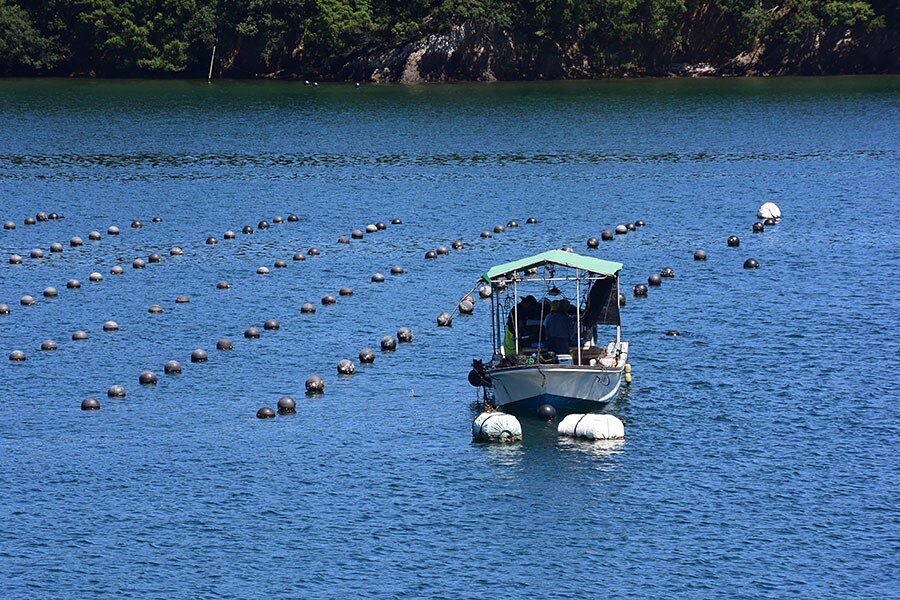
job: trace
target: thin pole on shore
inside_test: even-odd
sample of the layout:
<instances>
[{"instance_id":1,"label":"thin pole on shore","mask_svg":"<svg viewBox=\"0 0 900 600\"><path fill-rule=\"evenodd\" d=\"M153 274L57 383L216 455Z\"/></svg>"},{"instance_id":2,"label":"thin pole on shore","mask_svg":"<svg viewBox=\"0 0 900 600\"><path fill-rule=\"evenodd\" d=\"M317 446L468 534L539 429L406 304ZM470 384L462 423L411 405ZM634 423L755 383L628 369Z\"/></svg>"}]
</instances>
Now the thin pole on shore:
<instances>
[{"instance_id":1,"label":"thin pole on shore","mask_svg":"<svg viewBox=\"0 0 900 600\"><path fill-rule=\"evenodd\" d=\"M214 62L216 51L216 47L214 44L212 51L209 69L208 78L208 83L211 83L211 79L212 75Z\"/></svg>"}]
</instances>

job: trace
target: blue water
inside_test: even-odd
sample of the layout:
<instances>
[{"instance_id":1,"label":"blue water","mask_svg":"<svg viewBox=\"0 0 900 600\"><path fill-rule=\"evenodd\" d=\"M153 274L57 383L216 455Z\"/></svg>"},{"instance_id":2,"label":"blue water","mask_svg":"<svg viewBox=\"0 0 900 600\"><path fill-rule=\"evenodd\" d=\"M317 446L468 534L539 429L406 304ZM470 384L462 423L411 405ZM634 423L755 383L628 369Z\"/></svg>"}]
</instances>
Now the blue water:
<instances>
[{"instance_id":1,"label":"blue water","mask_svg":"<svg viewBox=\"0 0 900 600\"><path fill-rule=\"evenodd\" d=\"M0 231L0 300L13 310L0 321L0 592L4 598L175 597L584 597L598 592L623 597L898 597L900 538L897 369L900 248L900 78L608 82L397 87L241 83L0 81L0 221L15 220L15 231ZM603 444L558 440L554 425L526 420L524 442L506 447L472 444L469 427L478 393L465 381L471 359L490 352L488 302L444 330L434 324L489 266L562 245L624 263L624 336L630 342L635 381L609 409L626 423L625 443ZM414 341L341 379L334 366L404 325L414 329ZM637 218L648 225L589 252L585 239ZM298 414L260 422L254 414L287 393L298 399ZM225 241L222 232L294 212L302 219ZM784 222L752 235L756 208L765 201L777 202ZM677 275L638 300L628 290L665 265ZM404 222L346 246L337 236L392 217ZM466 250L425 262L424 252L461 237ZM244 328L278 318L282 329L245 341ZM304 397L304 380L315 372L327 381L323 397ZM485 241L478 234L512 218L523 225ZM58 240L64 253L35 261L27 253ZM318 299L346 284L356 293L326 307ZM42 210L66 218L25 227L23 219ZM130 261L156 251L164 261L134 271ZM81 399L93 395L103 403L99 412L81 412ZM295 263L290 256L313 245L323 254ZM139 372L157 371L158 386L139 386ZM185 365L178 377L161 373L169 358ZM207 364L189 362L195 347L211 353ZM124 400L105 397L113 383L127 388ZM234 340L232 353L214 350L220 336ZM5 360L16 348L27 352L24 364ZM38 350L45 338L59 342L57 353ZM306 300L319 306L316 315L299 314ZM85 343L69 341L78 328L91 334ZM761 262L756 272L741 269L748 256ZM40 296L47 285L61 290L53 301ZM13 252L26 257L20 267L5 264ZM18 305L24 293L38 298L33 308ZM691 260L697 247L709 252L706 263ZM111 318L122 327L114 334L100 329ZM374 271L387 275L383 285L368 282ZM741 236L740 248L725 247L732 233ZM82 248L68 248L74 234L86 239ZM69 278L82 280L81 290L64 289ZM394 263L407 268L401 277L387 274Z\"/></svg>"}]
</instances>

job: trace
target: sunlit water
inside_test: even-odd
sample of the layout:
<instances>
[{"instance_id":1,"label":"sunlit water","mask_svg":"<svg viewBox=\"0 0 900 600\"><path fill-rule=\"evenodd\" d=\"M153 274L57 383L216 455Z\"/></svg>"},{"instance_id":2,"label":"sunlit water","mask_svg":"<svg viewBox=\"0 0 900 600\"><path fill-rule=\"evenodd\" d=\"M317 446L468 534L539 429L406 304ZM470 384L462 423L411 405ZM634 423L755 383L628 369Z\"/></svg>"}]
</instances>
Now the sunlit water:
<instances>
[{"instance_id":1,"label":"sunlit water","mask_svg":"<svg viewBox=\"0 0 900 600\"><path fill-rule=\"evenodd\" d=\"M0 577L2 597L515 597L887 597L897 594L900 531L897 403L900 186L900 78L838 78L374 87L167 82L0 81L0 221L15 220L15 231L0 231L0 301L13 309L0 319ZM626 422L626 442L601 444L558 440L554 425L526 420L523 443L504 447L472 444L469 428L477 396L466 380L470 360L489 354L488 302L444 330L434 324L489 266L562 245L624 263L624 334L631 344L635 381L609 409ZM415 340L340 379L334 366L404 325L414 329ZM648 226L589 252L585 239L637 218ZM756 209L763 201L777 201L785 214L782 224L752 235ZM254 413L287 393L298 399L297 415L259 422ZM294 212L302 219L225 241L223 231ZM631 298L630 287L666 265L677 273L644 299ZM336 244L339 235L397 217L405 222L347 245ZM426 262L424 252L461 237L466 249ZM313 372L326 378L325 396L305 398L303 381ZM245 341L243 330L278 318L282 329ZM40 211L62 213L66 219L25 227L23 219ZM512 218L523 225L485 241L478 234ZM63 254L30 260L30 249L64 242ZM356 291L329 308L318 301L346 284ZM134 271L130 261L158 250L163 263ZM323 254L297 263L290 256L313 245ZM184 374L163 376L165 360L181 360ZM154 388L137 384L145 368L160 374ZM96 414L78 410L89 394L103 403ZM189 363L194 348L209 350L209 363ZM108 386L124 385L127 398L106 399ZM234 352L214 350L223 335L234 339ZM5 360L15 348L27 352L24 364ZM38 350L48 337L60 343L55 354ZM758 272L741 269L748 256L760 260ZM85 343L69 341L77 328L91 334ZM318 304L316 315L299 314L306 300ZM40 296L47 285L61 290L54 301ZM110 318L122 327L116 334L100 330ZM33 308L18 305L24 293L39 299ZM5 264L13 252L26 257L20 267ZM706 263L691 260L697 247L709 252ZM741 248L725 247L730 234L741 236ZM86 239L82 248L68 248L74 234ZM394 263L406 267L405 276L387 274ZM81 290L65 290L69 278L82 280ZM374 272L386 273L383 285L368 282ZM105 281L87 282L96 269Z\"/></svg>"}]
</instances>

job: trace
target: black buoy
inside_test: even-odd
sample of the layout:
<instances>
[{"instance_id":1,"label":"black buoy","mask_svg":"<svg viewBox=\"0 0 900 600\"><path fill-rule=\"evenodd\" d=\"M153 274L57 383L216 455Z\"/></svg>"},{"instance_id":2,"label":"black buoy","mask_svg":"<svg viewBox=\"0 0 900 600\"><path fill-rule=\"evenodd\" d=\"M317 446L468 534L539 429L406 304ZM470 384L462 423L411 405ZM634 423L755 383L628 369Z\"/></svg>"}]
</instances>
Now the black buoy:
<instances>
[{"instance_id":1,"label":"black buoy","mask_svg":"<svg viewBox=\"0 0 900 600\"><path fill-rule=\"evenodd\" d=\"M63 246L60 242L55 242L50 244L50 252L53 253L62 253L63 251Z\"/></svg>"},{"instance_id":2,"label":"black buoy","mask_svg":"<svg viewBox=\"0 0 900 600\"><path fill-rule=\"evenodd\" d=\"M247 225L242 228L242 234L249 235L254 233L254 230L252 226L248 225Z\"/></svg>"},{"instance_id":3,"label":"black buoy","mask_svg":"<svg viewBox=\"0 0 900 600\"><path fill-rule=\"evenodd\" d=\"M312 247L307 250L307 254L310 256L319 256L321 253L319 249L315 247Z\"/></svg>"},{"instance_id":4,"label":"black buoy","mask_svg":"<svg viewBox=\"0 0 900 600\"><path fill-rule=\"evenodd\" d=\"M347 236L340 236L337 241L337 243L342 244L349 244L351 239Z\"/></svg>"},{"instance_id":5,"label":"black buoy","mask_svg":"<svg viewBox=\"0 0 900 600\"><path fill-rule=\"evenodd\" d=\"M557 416L557 411L553 405L549 404L543 404L538 407L536 412L539 419L549 421L555 420Z\"/></svg>"},{"instance_id":6,"label":"black buoy","mask_svg":"<svg viewBox=\"0 0 900 600\"><path fill-rule=\"evenodd\" d=\"M371 276L371 281L377 283L381 283L385 281L385 276L380 273L376 273Z\"/></svg>"},{"instance_id":7,"label":"black buoy","mask_svg":"<svg viewBox=\"0 0 900 600\"><path fill-rule=\"evenodd\" d=\"M110 274L117 275L122 275L124 272L124 268L119 265L114 265L110 270Z\"/></svg>"},{"instance_id":8,"label":"black buoy","mask_svg":"<svg viewBox=\"0 0 900 600\"><path fill-rule=\"evenodd\" d=\"M399 275L404 273L405 271L403 267L398 265L395 265L391 267L390 272L392 275Z\"/></svg>"},{"instance_id":9,"label":"black buoy","mask_svg":"<svg viewBox=\"0 0 900 600\"><path fill-rule=\"evenodd\" d=\"M623 235L627 234L628 230L626 226L624 225L617 225L615 229L615 234L618 235Z\"/></svg>"},{"instance_id":10,"label":"black buoy","mask_svg":"<svg viewBox=\"0 0 900 600\"><path fill-rule=\"evenodd\" d=\"M275 216L274 218L273 216L272 222L275 224L281 224L284 222L284 218L280 216Z\"/></svg>"},{"instance_id":11,"label":"black buoy","mask_svg":"<svg viewBox=\"0 0 900 600\"><path fill-rule=\"evenodd\" d=\"M401 327L397 333L397 339L402 343L411 343L413 340L413 333L411 329L407 327Z\"/></svg>"},{"instance_id":12,"label":"black buoy","mask_svg":"<svg viewBox=\"0 0 900 600\"><path fill-rule=\"evenodd\" d=\"M20 300L20 304L23 306L32 306L35 304L35 300L32 296L28 295L23 295Z\"/></svg>"},{"instance_id":13,"label":"black buoy","mask_svg":"<svg viewBox=\"0 0 900 600\"><path fill-rule=\"evenodd\" d=\"M751 258L749 258L744 262L743 267L745 269L758 269L760 266L758 260Z\"/></svg>"},{"instance_id":14,"label":"black buoy","mask_svg":"<svg viewBox=\"0 0 900 600\"><path fill-rule=\"evenodd\" d=\"M92 397L87 397L82 401L81 406L81 411L93 411L100 410L100 403L96 398Z\"/></svg>"},{"instance_id":15,"label":"black buoy","mask_svg":"<svg viewBox=\"0 0 900 600\"><path fill-rule=\"evenodd\" d=\"M261 266L256 271L257 274L262 275L268 275L271 271L267 268L269 267Z\"/></svg>"},{"instance_id":16,"label":"black buoy","mask_svg":"<svg viewBox=\"0 0 900 600\"><path fill-rule=\"evenodd\" d=\"M6 221L4 224L4 229L7 230L15 230L16 226L14 222L12 221Z\"/></svg>"},{"instance_id":17,"label":"black buoy","mask_svg":"<svg viewBox=\"0 0 900 600\"><path fill-rule=\"evenodd\" d=\"M93 272L89 274L89 280L92 282L101 282L103 279L102 275L98 272Z\"/></svg>"},{"instance_id":18,"label":"black buoy","mask_svg":"<svg viewBox=\"0 0 900 600\"><path fill-rule=\"evenodd\" d=\"M599 248L599 245L600 241L595 237L590 237L587 241L587 247L590 249L594 249Z\"/></svg>"},{"instance_id":19,"label":"black buoy","mask_svg":"<svg viewBox=\"0 0 900 600\"><path fill-rule=\"evenodd\" d=\"M380 344L382 351L395 351L397 343L395 337L387 335L381 339Z\"/></svg>"},{"instance_id":20,"label":"black buoy","mask_svg":"<svg viewBox=\"0 0 900 600\"><path fill-rule=\"evenodd\" d=\"M391 220L391 224L394 225L402 225L403 223L403 221L402 220L398 218L395 218Z\"/></svg>"},{"instance_id":21,"label":"black buoy","mask_svg":"<svg viewBox=\"0 0 900 600\"><path fill-rule=\"evenodd\" d=\"M223 239L228 240L232 240L236 238L236 236L235 232L231 230L226 230L223 235Z\"/></svg>"},{"instance_id":22,"label":"black buoy","mask_svg":"<svg viewBox=\"0 0 900 600\"><path fill-rule=\"evenodd\" d=\"M627 300L625 295L619 292L618 297L618 302L620 307L622 307L626 305Z\"/></svg>"},{"instance_id":23,"label":"black buoy","mask_svg":"<svg viewBox=\"0 0 900 600\"><path fill-rule=\"evenodd\" d=\"M135 269L141 269L145 268L146 264L144 260L140 258L136 258L138 259L133 260L132 267Z\"/></svg>"},{"instance_id":24,"label":"black buoy","mask_svg":"<svg viewBox=\"0 0 900 600\"><path fill-rule=\"evenodd\" d=\"M179 256L183 255L183 249L179 247L174 247L170 249L170 255L173 256Z\"/></svg>"},{"instance_id":25,"label":"black buoy","mask_svg":"<svg viewBox=\"0 0 900 600\"><path fill-rule=\"evenodd\" d=\"M643 227L645 226L645 222L642 220L636 220L635 222L635 226L638 227Z\"/></svg>"},{"instance_id":26,"label":"black buoy","mask_svg":"<svg viewBox=\"0 0 900 600\"><path fill-rule=\"evenodd\" d=\"M191 362L197 363L200 362L208 362L208 354L205 350L201 349L195 349L191 354Z\"/></svg>"},{"instance_id":27,"label":"black buoy","mask_svg":"<svg viewBox=\"0 0 900 600\"><path fill-rule=\"evenodd\" d=\"M376 228L380 231L385 230L387 229L387 225L383 222L380 221L375 223Z\"/></svg>"},{"instance_id":28,"label":"black buoy","mask_svg":"<svg viewBox=\"0 0 900 600\"><path fill-rule=\"evenodd\" d=\"M118 324L114 321L111 320L104 323L102 327L103 331L110 332L118 331L120 329Z\"/></svg>"},{"instance_id":29,"label":"black buoy","mask_svg":"<svg viewBox=\"0 0 900 600\"><path fill-rule=\"evenodd\" d=\"M36 214L36 220L39 222L47 222L49 218L46 212L41 211Z\"/></svg>"},{"instance_id":30,"label":"black buoy","mask_svg":"<svg viewBox=\"0 0 900 600\"><path fill-rule=\"evenodd\" d=\"M437 255L449 255L449 250L446 246L442 245L439 245L436 249L435 251Z\"/></svg>"},{"instance_id":31,"label":"black buoy","mask_svg":"<svg viewBox=\"0 0 900 600\"><path fill-rule=\"evenodd\" d=\"M305 254L301 252L297 252L292 257L294 261L302 261L306 260L306 256Z\"/></svg>"},{"instance_id":32,"label":"black buoy","mask_svg":"<svg viewBox=\"0 0 900 600\"><path fill-rule=\"evenodd\" d=\"M531 217L526 220L526 224L537 224L538 222L536 218L532 217Z\"/></svg>"},{"instance_id":33,"label":"black buoy","mask_svg":"<svg viewBox=\"0 0 900 600\"><path fill-rule=\"evenodd\" d=\"M158 253L151 253L148 257L148 261L149 263L156 264L161 263L162 258L160 254Z\"/></svg>"},{"instance_id":34,"label":"black buoy","mask_svg":"<svg viewBox=\"0 0 900 600\"><path fill-rule=\"evenodd\" d=\"M287 217L287 221L290 222L297 222L300 220L298 215L292 213Z\"/></svg>"},{"instance_id":35,"label":"black buoy","mask_svg":"<svg viewBox=\"0 0 900 600\"><path fill-rule=\"evenodd\" d=\"M165 311L163 309L160 305L156 304L152 304L148 309L149 314L161 314Z\"/></svg>"},{"instance_id":36,"label":"black buoy","mask_svg":"<svg viewBox=\"0 0 900 600\"><path fill-rule=\"evenodd\" d=\"M379 230L375 224L370 224L365 227L365 232L368 233L375 233Z\"/></svg>"},{"instance_id":37,"label":"black buoy","mask_svg":"<svg viewBox=\"0 0 900 600\"><path fill-rule=\"evenodd\" d=\"M647 286L643 284L638 284L633 287L633 295L636 297L642 297L647 296L648 292Z\"/></svg>"},{"instance_id":38,"label":"black buoy","mask_svg":"<svg viewBox=\"0 0 900 600\"><path fill-rule=\"evenodd\" d=\"M244 331L244 337L248 339L256 339L260 338L261 334L258 328L251 326Z\"/></svg>"},{"instance_id":39,"label":"black buoy","mask_svg":"<svg viewBox=\"0 0 900 600\"><path fill-rule=\"evenodd\" d=\"M0 304L0 315L6 315L10 314L11 310L9 306L9 305L1 303Z\"/></svg>"},{"instance_id":40,"label":"black buoy","mask_svg":"<svg viewBox=\"0 0 900 600\"><path fill-rule=\"evenodd\" d=\"M143 227L143 226L142 222L138 220L134 220L131 224L131 228L138 229Z\"/></svg>"},{"instance_id":41,"label":"black buoy","mask_svg":"<svg viewBox=\"0 0 900 600\"><path fill-rule=\"evenodd\" d=\"M675 330L669 330L665 332L665 336L670 337L677 337L681 335L679 331Z\"/></svg>"},{"instance_id":42,"label":"black buoy","mask_svg":"<svg viewBox=\"0 0 900 600\"><path fill-rule=\"evenodd\" d=\"M119 235L120 231L118 227L114 226L110 226L107 230L107 234L110 235Z\"/></svg>"},{"instance_id":43,"label":"black buoy","mask_svg":"<svg viewBox=\"0 0 900 600\"><path fill-rule=\"evenodd\" d=\"M217 238L213 237L208 237L205 243L208 245L216 245L218 242Z\"/></svg>"},{"instance_id":44,"label":"black buoy","mask_svg":"<svg viewBox=\"0 0 900 600\"><path fill-rule=\"evenodd\" d=\"M628 231L635 231L636 229L636 227L634 223L626 223L626 225L625 226Z\"/></svg>"},{"instance_id":45,"label":"black buoy","mask_svg":"<svg viewBox=\"0 0 900 600\"><path fill-rule=\"evenodd\" d=\"M170 360L165 363L164 368L164 372L167 374L180 374L182 371L182 367L180 363L176 360Z\"/></svg>"},{"instance_id":46,"label":"black buoy","mask_svg":"<svg viewBox=\"0 0 900 600\"><path fill-rule=\"evenodd\" d=\"M158 216L154 217L150 220L154 223L160 223L162 222L162 218Z\"/></svg>"},{"instance_id":47,"label":"black buoy","mask_svg":"<svg viewBox=\"0 0 900 600\"><path fill-rule=\"evenodd\" d=\"M740 245L740 240L738 236L732 235L727 238L727 246L730 247L739 247Z\"/></svg>"},{"instance_id":48,"label":"black buoy","mask_svg":"<svg viewBox=\"0 0 900 600\"><path fill-rule=\"evenodd\" d=\"M351 232L351 237L354 239L361 239L364 237L364 233L362 230L356 229Z\"/></svg>"},{"instance_id":49,"label":"black buoy","mask_svg":"<svg viewBox=\"0 0 900 600\"><path fill-rule=\"evenodd\" d=\"M464 249L464 243L460 240L456 240L451 244L451 248L458 251Z\"/></svg>"},{"instance_id":50,"label":"black buoy","mask_svg":"<svg viewBox=\"0 0 900 600\"><path fill-rule=\"evenodd\" d=\"M82 238L78 237L79 236L75 236L70 239L70 247L78 247L82 246L84 242L83 242Z\"/></svg>"},{"instance_id":51,"label":"black buoy","mask_svg":"<svg viewBox=\"0 0 900 600\"><path fill-rule=\"evenodd\" d=\"M664 267L660 272L660 276L666 278L674 278L675 274L674 270L670 267Z\"/></svg>"},{"instance_id":52,"label":"black buoy","mask_svg":"<svg viewBox=\"0 0 900 600\"><path fill-rule=\"evenodd\" d=\"M152 385L156 384L158 380L157 375L153 372L148 370L140 373L139 376L139 383L145 385Z\"/></svg>"},{"instance_id":53,"label":"black buoy","mask_svg":"<svg viewBox=\"0 0 900 600\"><path fill-rule=\"evenodd\" d=\"M647 281L650 286L657 286L661 285L661 276L658 274L654 273L649 276Z\"/></svg>"},{"instance_id":54,"label":"black buoy","mask_svg":"<svg viewBox=\"0 0 900 600\"><path fill-rule=\"evenodd\" d=\"M302 304L300 308L300 312L306 314L311 314L316 312L316 306L311 303L307 302L307 303Z\"/></svg>"},{"instance_id":55,"label":"black buoy","mask_svg":"<svg viewBox=\"0 0 900 600\"><path fill-rule=\"evenodd\" d=\"M20 362L26 360L26 356L24 352L19 350L13 350L9 355L9 360L13 362Z\"/></svg>"},{"instance_id":56,"label":"black buoy","mask_svg":"<svg viewBox=\"0 0 900 600\"><path fill-rule=\"evenodd\" d=\"M270 224L267 221L263 220L258 223L257 229L262 230L266 230L270 228Z\"/></svg>"},{"instance_id":57,"label":"black buoy","mask_svg":"<svg viewBox=\"0 0 900 600\"><path fill-rule=\"evenodd\" d=\"M768 227L776 225L776 220L772 218L766 218L764 221L764 226Z\"/></svg>"},{"instance_id":58,"label":"black buoy","mask_svg":"<svg viewBox=\"0 0 900 600\"><path fill-rule=\"evenodd\" d=\"M437 317L437 325L440 327L450 327L452 324L452 317L450 313L446 312L441 312Z\"/></svg>"},{"instance_id":59,"label":"black buoy","mask_svg":"<svg viewBox=\"0 0 900 600\"><path fill-rule=\"evenodd\" d=\"M12 254L9 259L8 263L14 265L18 265L22 264L23 260L21 256L16 254Z\"/></svg>"},{"instance_id":60,"label":"black buoy","mask_svg":"<svg viewBox=\"0 0 900 600\"><path fill-rule=\"evenodd\" d=\"M507 224L506 227L509 228L515 228L519 226L518 222L514 220L510 220Z\"/></svg>"},{"instance_id":61,"label":"black buoy","mask_svg":"<svg viewBox=\"0 0 900 600\"><path fill-rule=\"evenodd\" d=\"M491 238L492 236L491 232L487 230L485 230L481 232L480 237L483 238Z\"/></svg>"},{"instance_id":62,"label":"black buoy","mask_svg":"<svg viewBox=\"0 0 900 600\"><path fill-rule=\"evenodd\" d=\"M351 287L345 286L340 288L339 293L340 296L350 296L353 294L353 290Z\"/></svg>"},{"instance_id":63,"label":"black buoy","mask_svg":"<svg viewBox=\"0 0 900 600\"><path fill-rule=\"evenodd\" d=\"M278 400L277 405L277 410L278 414L292 414L296 413L296 402L292 397L288 396L283 396Z\"/></svg>"},{"instance_id":64,"label":"black buoy","mask_svg":"<svg viewBox=\"0 0 900 600\"><path fill-rule=\"evenodd\" d=\"M55 351L58 349L58 345L53 339L49 339L42 342L40 348L43 351Z\"/></svg>"},{"instance_id":65,"label":"black buoy","mask_svg":"<svg viewBox=\"0 0 900 600\"><path fill-rule=\"evenodd\" d=\"M216 288L222 290L231 288L231 284L227 281L224 280L220 281L216 284Z\"/></svg>"},{"instance_id":66,"label":"black buoy","mask_svg":"<svg viewBox=\"0 0 900 600\"><path fill-rule=\"evenodd\" d=\"M57 220L63 218L62 216L57 214L58 213L50 213L47 217L51 220Z\"/></svg>"},{"instance_id":67,"label":"black buoy","mask_svg":"<svg viewBox=\"0 0 900 600\"><path fill-rule=\"evenodd\" d=\"M101 234L97 231L90 231L88 235L88 239L92 241L97 241L101 239Z\"/></svg>"},{"instance_id":68,"label":"black buoy","mask_svg":"<svg viewBox=\"0 0 900 600\"><path fill-rule=\"evenodd\" d=\"M264 329L268 331L280 330L280 324L277 320L273 319L269 319L264 322Z\"/></svg>"},{"instance_id":69,"label":"black buoy","mask_svg":"<svg viewBox=\"0 0 900 600\"><path fill-rule=\"evenodd\" d=\"M321 299L322 306L323 305L331 305L335 304L336 300L334 296L330 294L325 294Z\"/></svg>"},{"instance_id":70,"label":"black buoy","mask_svg":"<svg viewBox=\"0 0 900 600\"><path fill-rule=\"evenodd\" d=\"M484 285L479 288L478 292L480 298L485 299L489 299L492 295L492 287L489 285Z\"/></svg>"},{"instance_id":71,"label":"black buoy","mask_svg":"<svg viewBox=\"0 0 900 600\"><path fill-rule=\"evenodd\" d=\"M506 228L502 225L498 224L499 225L494 226L493 231L495 233L502 233L506 232Z\"/></svg>"},{"instance_id":72,"label":"black buoy","mask_svg":"<svg viewBox=\"0 0 900 600\"><path fill-rule=\"evenodd\" d=\"M44 258L44 253L42 249L33 249L30 253L30 257L36 259Z\"/></svg>"},{"instance_id":73,"label":"black buoy","mask_svg":"<svg viewBox=\"0 0 900 600\"><path fill-rule=\"evenodd\" d=\"M72 341L85 341L90 337L84 330L78 330L73 333L71 337Z\"/></svg>"},{"instance_id":74,"label":"black buoy","mask_svg":"<svg viewBox=\"0 0 900 600\"><path fill-rule=\"evenodd\" d=\"M355 373L355 366L353 362L347 359L343 359L338 362L337 369L338 373L342 375L351 375Z\"/></svg>"},{"instance_id":75,"label":"black buoy","mask_svg":"<svg viewBox=\"0 0 900 600\"><path fill-rule=\"evenodd\" d=\"M765 227L763 223L759 222L755 222L752 226L752 230L755 234L756 233L764 232Z\"/></svg>"},{"instance_id":76,"label":"black buoy","mask_svg":"<svg viewBox=\"0 0 900 600\"><path fill-rule=\"evenodd\" d=\"M707 254L704 250L700 249L699 249L694 252L693 257L695 261L703 261L707 260Z\"/></svg>"},{"instance_id":77,"label":"black buoy","mask_svg":"<svg viewBox=\"0 0 900 600\"><path fill-rule=\"evenodd\" d=\"M427 260L432 260L437 258L437 253L434 251L427 251L423 257Z\"/></svg>"},{"instance_id":78,"label":"black buoy","mask_svg":"<svg viewBox=\"0 0 900 600\"><path fill-rule=\"evenodd\" d=\"M312 375L308 377L305 383L306 391L308 395L313 395L320 394L324 392L325 385L324 380L320 377L316 375Z\"/></svg>"},{"instance_id":79,"label":"black buoy","mask_svg":"<svg viewBox=\"0 0 900 600\"><path fill-rule=\"evenodd\" d=\"M274 418L276 415L275 411L270 407L264 406L257 411L256 416L259 419L267 419Z\"/></svg>"},{"instance_id":80,"label":"black buoy","mask_svg":"<svg viewBox=\"0 0 900 600\"><path fill-rule=\"evenodd\" d=\"M36 224L36 221L34 217L26 217L24 220L24 224L27 225L32 225Z\"/></svg>"},{"instance_id":81,"label":"black buoy","mask_svg":"<svg viewBox=\"0 0 900 600\"><path fill-rule=\"evenodd\" d=\"M122 385L114 385L107 389L107 393L108 397L113 398L121 398L126 396L126 392Z\"/></svg>"},{"instance_id":82,"label":"black buoy","mask_svg":"<svg viewBox=\"0 0 900 600\"><path fill-rule=\"evenodd\" d=\"M46 287L43 292L43 296L49 298L53 298L58 297L58 291L53 287Z\"/></svg>"},{"instance_id":83,"label":"black buoy","mask_svg":"<svg viewBox=\"0 0 900 600\"><path fill-rule=\"evenodd\" d=\"M287 267L287 263L285 260L281 259L276 259L274 262L274 267L277 268L285 268Z\"/></svg>"},{"instance_id":84,"label":"black buoy","mask_svg":"<svg viewBox=\"0 0 900 600\"><path fill-rule=\"evenodd\" d=\"M472 303L467 299L463 299L458 305L458 310L460 314L468 315L473 314L475 306L473 301Z\"/></svg>"},{"instance_id":85,"label":"black buoy","mask_svg":"<svg viewBox=\"0 0 900 600\"><path fill-rule=\"evenodd\" d=\"M228 351L234 349L233 343L230 339L226 338L222 338L217 341L216 346L217 350L224 351Z\"/></svg>"},{"instance_id":86,"label":"black buoy","mask_svg":"<svg viewBox=\"0 0 900 600\"><path fill-rule=\"evenodd\" d=\"M360 363L365 364L371 364L375 361L376 355L374 351L370 348L365 348L360 351L358 356Z\"/></svg>"}]
</instances>

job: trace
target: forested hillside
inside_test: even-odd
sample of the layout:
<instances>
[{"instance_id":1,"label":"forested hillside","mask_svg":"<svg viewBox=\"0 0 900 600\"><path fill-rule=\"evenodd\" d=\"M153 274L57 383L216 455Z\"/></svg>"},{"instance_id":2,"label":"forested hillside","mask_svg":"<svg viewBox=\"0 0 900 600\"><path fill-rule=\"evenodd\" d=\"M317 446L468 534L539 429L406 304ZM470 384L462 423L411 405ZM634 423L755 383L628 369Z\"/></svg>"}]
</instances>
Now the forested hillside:
<instances>
[{"instance_id":1,"label":"forested hillside","mask_svg":"<svg viewBox=\"0 0 900 600\"><path fill-rule=\"evenodd\" d=\"M393 81L527 79L680 74L790 74L898 72L900 68L900 1L891 0L436 0L0 0L0 75L46 75L114 77L206 77L215 45L214 76Z\"/></svg>"}]
</instances>

